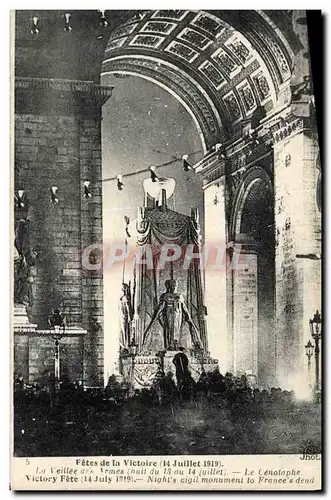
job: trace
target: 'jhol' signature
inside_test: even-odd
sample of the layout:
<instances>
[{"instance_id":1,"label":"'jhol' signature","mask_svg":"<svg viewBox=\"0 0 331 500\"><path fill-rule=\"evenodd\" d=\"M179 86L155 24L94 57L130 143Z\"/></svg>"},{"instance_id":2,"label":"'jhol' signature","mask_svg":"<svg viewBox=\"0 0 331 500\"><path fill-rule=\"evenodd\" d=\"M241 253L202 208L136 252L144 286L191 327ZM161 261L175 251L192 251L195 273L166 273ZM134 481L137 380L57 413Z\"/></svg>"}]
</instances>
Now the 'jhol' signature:
<instances>
[{"instance_id":1,"label":"'jhol' signature","mask_svg":"<svg viewBox=\"0 0 331 500\"><path fill-rule=\"evenodd\" d=\"M301 453L300 460L321 460L321 448L318 446L312 445L308 445L310 446L305 446L301 447L302 452Z\"/></svg>"}]
</instances>

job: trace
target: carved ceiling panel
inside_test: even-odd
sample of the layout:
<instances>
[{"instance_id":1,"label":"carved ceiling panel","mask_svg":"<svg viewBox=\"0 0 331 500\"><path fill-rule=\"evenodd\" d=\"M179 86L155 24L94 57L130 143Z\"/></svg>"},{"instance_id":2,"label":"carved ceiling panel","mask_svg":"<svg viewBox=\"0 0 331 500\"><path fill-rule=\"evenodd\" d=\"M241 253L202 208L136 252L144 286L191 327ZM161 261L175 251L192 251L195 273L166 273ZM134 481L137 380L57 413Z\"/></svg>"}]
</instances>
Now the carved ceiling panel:
<instances>
[{"instance_id":1,"label":"carved ceiling panel","mask_svg":"<svg viewBox=\"0 0 331 500\"><path fill-rule=\"evenodd\" d=\"M216 67L214 64L209 61L205 61L198 69L204 74L217 90L220 89L221 86L226 83L226 81L224 77Z\"/></svg>"},{"instance_id":2,"label":"carved ceiling panel","mask_svg":"<svg viewBox=\"0 0 331 500\"><path fill-rule=\"evenodd\" d=\"M164 39L164 37L150 35L144 34L140 34L142 35L136 35L129 43L130 46L138 46L151 48L150 47L156 48L161 44Z\"/></svg>"},{"instance_id":3,"label":"carved ceiling panel","mask_svg":"<svg viewBox=\"0 0 331 500\"><path fill-rule=\"evenodd\" d=\"M152 57L168 60L197 79L213 99L218 110L227 110L227 122L234 124L242 118L248 118L258 106L265 106L268 111L272 110L277 88L273 79L275 75L269 73L263 57L243 34L218 16L204 11L196 12L184 10L147 11L137 22L136 18L119 27L113 32L106 49L106 59L116 58L120 55L130 55L130 50L138 48ZM286 58L278 44L267 33L266 38L272 55L279 63L279 73L283 79L288 77L290 69Z\"/></svg>"},{"instance_id":4,"label":"carved ceiling panel","mask_svg":"<svg viewBox=\"0 0 331 500\"><path fill-rule=\"evenodd\" d=\"M259 101L260 99L261 104L264 104L266 100L270 97L270 87L267 80L262 71L258 70L258 71L251 75L251 77L254 83L254 85L259 96Z\"/></svg>"},{"instance_id":5,"label":"carved ceiling panel","mask_svg":"<svg viewBox=\"0 0 331 500\"><path fill-rule=\"evenodd\" d=\"M177 25L174 23L169 22L165 21L150 21L148 22L142 26L141 31L146 32L151 32L164 34L168 35L169 34L175 29Z\"/></svg>"},{"instance_id":6,"label":"carved ceiling panel","mask_svg":"<svg viewBox=\"0 0 331 500\"><path fill-rule=\"evenodd\" d=\"M176 41L172 41L166 48L165 50L170 52L183 59L190 63L194 61L199 55L199 53L195 50L182 43L180 43Z\"/></svg>"},{"instance_id":7,"label":"carved ceiling panel","mask_svg":"<svg viewBox=\"0 0 331 500\"><path fill-rule=\"evenodd\" d=\"M232 91L223 97L223 100L226 106L228 113L229 116L232 121L236 122L242 118L242 113L237 99L233 91Z\"/></svg>"},{"instance_id":8,"label":"carved ceiling panel","mask_svg":"<svg viewBox=\"0 0 331 500\"><path fill-rule=\"evenodd\" d=\"M257 104L252 89L247 80L244 81L244 82L237 86L237 90L238 92L246 114L247 115L253 112L256 108Z\"/></svg>"},{"instance_id":9,"label":"carved ceiling panel","mask_svg":"<svg viewBox=\"0 0 331 500\"><path fill-rule=\"evenodd\" d=\"M189 43L193 45L197 48L201 50L203 50L207 48L211 43L212 45L212 40L209 38L203 35L197 31L190 28L186 28L178 34L178 38Z\"/></svg>"},{"instance_id":10,"label":"carved ceiling panel","mask_svg":"<svg viewBox=\"0 0 331 500\"><path fill-rule=\"evenodd\" d=\"M180 10L157 10L159 11L155 11L152 15L153 18L164 18L171 19L179 21L183 19L188 13L190 11Z\"/></svg>"},{"instance_id":11,"label":"carved ceiling panel","mask_svg":"<svg viewBox=\"0 0 331 500\"><path fill-rule=\"evenodd\" d=\"M225 30L225 26L219 18L208 13L200 13L192 20L192 24L201 28L210 35L214 37L218 36Z\"/></svg>"}]
</instances>

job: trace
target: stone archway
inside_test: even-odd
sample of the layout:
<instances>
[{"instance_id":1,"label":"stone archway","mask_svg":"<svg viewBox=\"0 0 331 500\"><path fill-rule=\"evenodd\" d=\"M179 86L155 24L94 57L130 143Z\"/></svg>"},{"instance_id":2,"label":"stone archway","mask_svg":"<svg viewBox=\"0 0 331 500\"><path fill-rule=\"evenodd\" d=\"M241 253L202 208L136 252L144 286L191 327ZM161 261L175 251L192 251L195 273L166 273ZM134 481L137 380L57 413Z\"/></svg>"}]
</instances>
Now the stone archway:
<instances>
[{"instance_id":1,"label":"stone archway","mask_svg":"<svg viewBox=\"0 0 331 500\"><path fill-rule=\"evenodd\" d=\"M239 235L243 233L242 225L248 226L247 215L249 212L254 214L255 204L266 199L266 193L271 195L273 190L272 186L272 182L268 173L262 168L258 166L254 166L247 170L236 189L230 223L230 239L236 241Z\"/></svg>"},{"instance_id":2,"label":"stone archway","mask_svg":"<svg viewBox=\"0 0 331 500\"><path fill-rule=\"evenodd\" d=\"M239 195L236 182L251 165L261 164L271 179L275 178L274 165L279 161L272 144L286 139L287 121L292 125L294 115L298 116L306 105L297 95L300 77L306 79L305 52L307 41L300 27L304 13L285 13L254 11L182 11L145 11L139 17L128 18L111 33L101 66L101 83L110 74L133 75L150 80L168 91L180 101L193 117L204 146L205 158L196 165L204 180L205 220L205 242L220 241L224 244L235 240L232 233L238 229L231 227L231 211L237 211L237 218L242 226L238 231L251 232L251 241L262 249L255 258L260 284L263 280L263 274L268 268L274 273L276 267L274 253L276 243L273 235L265 240L272 224L262 225L264 208L255 206L256 200L263 199L263 182L257 179ZM209 339L213 336L222 371L233 368L233 300L232 279L225 273L217 276L206 271L206 296L209 326ZM274 377L267 375L270 363L263 362L265 352L270 349L270 342L277 343L273 335L264 341L264 332L274 332L273 316L266 322L263 318L273 306L274 292L278 298L281 285L276 284L271 294L273 280L266 276L264 281L271 286L265 294L261 285L256 292L258 301L256 347L261 357L252 361L252 369L259 373L262 382L271 383ZM269 305L259 299L269 294ZM278 315L281 306L279 300L275 307ZM242 180L249 184L248 172ZM274 183L279 190L278 176ZM273 199L266 204L269 208L273 204ZM221 151L214 147L221 143ZM277 331L282 329L278 320ZM276 262L280 260L276 250Z\"/></svg>"},{"instance_id":3,"label":"stone archway","mask_svg":"<svg viewBox=\"0 0 331 500\"><path fill-rule=\"evenodd\" d=\"M225 176L210 197L205 189L205 203L214 204L214 199L220 194L220 201L232 189L222 160L215 152L214 146L221 143L225 147L243 139L249 132L260 124L261 118L271 116L290 102L290 84L294 53L286 38L269 17L264 12L204 11L146 11L138 17L128 18L110 34L101 66L101 83L106 85L109 75L121 76L130 75L146 79L165 89L177 99L192 116L202 141L208 170L214 170L207 182L214 183L216 177ZM218 334L214 333L217 356L222 356L221 369L233 368L232 339L233 324L227 320L228 311L233 309L233 302L227 298L228 280L226 276L216 277L209 273L206 297L210 324L214 314L219 320L219 310L223 311L222 320L216 327L232 338L219 347ZM246 213L254 206L254 199L260 196L260 182L256 178L240 198L237 210L244 213L243 220L247 221ZM227 201L224 213L220 218L220 233L218 237L224 243L232 240L225 228L230 224L230 207L235 205L232 199ZM205 211L206 241L217 238L208 220L211 210ZM213 290L214 297L208 297L208 290ZM231 176L237 169L230 166ZM251 371L258 372L257 364ZM254 227L262 227L257 221ZM216 283L219 278L223 284ZM248 175L245 182L250 182Z\"/></svg>"},{"instance_id":4,"label":"stone archway","mask_svg":"<svg viewBox=\"0 0 331 500\"><path fill-rule=\"evenodd\" d=\"M236 190L231 219L230 223L233 245L241 255L238 269L234 265L231 272L232 296L232 323L233 327L232 344L233 369L237 373L243 372L256 374L260 385L266 386L274 383L276 366L275 349L275 271L274 203L272 183L269 175L262 167L254 166L247 171Z\"/></svg>"}]
</instances>

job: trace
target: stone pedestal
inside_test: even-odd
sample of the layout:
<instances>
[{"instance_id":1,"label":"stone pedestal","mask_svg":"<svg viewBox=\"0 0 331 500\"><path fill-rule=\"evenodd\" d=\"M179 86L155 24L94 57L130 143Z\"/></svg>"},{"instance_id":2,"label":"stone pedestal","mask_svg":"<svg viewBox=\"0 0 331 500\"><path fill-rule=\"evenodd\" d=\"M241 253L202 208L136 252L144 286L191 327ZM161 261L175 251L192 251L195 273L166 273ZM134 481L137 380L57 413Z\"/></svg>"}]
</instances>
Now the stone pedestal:
<instances>
[{"instance_id":1,"label":"stone pedestal","mask_svg":"<svg viewBox=\"0 0 331 500\"><path fill-rule=\"evenodd\" d=\"M166 351L162 357L158 355L150 355L146 356L142 355L138 355L134 357L130 356L123 357L121 361L122 373L125 381L127 382L136 389L150 388L152 385L158 371L163 368L165 375L170 371L175 375L175 367L172 361L175 355L179 351ZM189 370L194 380L198 380L203 369L207 372L212 371L218 368L218 361L206 355L203 359L199 360L190 354L186 353L189 360Z\"/></svg>"},{"instance_id":2,"label":"stone pedestal","mask_svg":"<svg viewBox=\"0 0 331 500\"><path fill-rule=\"evenodd\" d=\"M27 313L26 306L24 305L15 305L14 308L14 332L16 333L23 332L21 333L33 332L36 330L37 326L38 325L30 323Z\"/></svg>"},{"instance_id":3,"label":"stone pedestal","mask_svg":"<svg viewBox=\"0 0 331 500\"><path fill-rule=\"evenodd\" d=\"M209 356L204 356L203 358L199 359L193 355L191 355L185 352L188 358L189 362L189 370L193 379L197 382L204 368L204 372L209 372L214 370L218 368L218 360L214 359ZM173 363L174 356L180 351L166 351L163 361L164 371L166 375L169 372L171 372L175 375L176 371L175 366Z\"/></svg>"},{"instance_id":4,"label":"stone pedestal","mask_svg":"<svg viewBox=\"0 0 331 500\"><path fill-rule=\"evenodd\" d=\"M29 336L35 334L38 325L30 323L27 315L26 306L24 305L14 305L13 326L14 334L13 357L13 363L14 367L13 371L13 375L21 375L27 384L29 381Z\"/></svg>"}]
</instances>

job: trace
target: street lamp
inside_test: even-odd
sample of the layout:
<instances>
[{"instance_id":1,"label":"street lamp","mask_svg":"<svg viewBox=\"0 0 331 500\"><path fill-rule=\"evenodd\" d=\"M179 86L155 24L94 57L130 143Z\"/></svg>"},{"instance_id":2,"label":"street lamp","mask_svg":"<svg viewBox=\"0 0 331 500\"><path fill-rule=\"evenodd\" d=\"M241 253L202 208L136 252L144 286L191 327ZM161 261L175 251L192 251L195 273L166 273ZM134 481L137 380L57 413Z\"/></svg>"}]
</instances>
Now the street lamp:
<instances>
[{"instance_id":1,"label":"street lamp","mask_svg":"<svg viewBox=\"0 0 331 500\"><path fill-rule=\"evenodd\" d=\"M320 314L318 310L317 310L312 319L309 320L309 324L312 337L315 342L315 351L314 349L315 357L315 390L318 391L320 382L319 369L319 361L320 351L319 342L321 338L322 329L320 324L322 323Z\"/></svg>"},{"instance_id":2,"label":"street lamp","mask_svg":"<svg viewBox=\"0 0 331 500\"><path fill-rule=\"evenodd\" d=\"M309 383L310 385L311 377L311 358L314 352L314 346L311 342L310 339L307 344L305 346L306 354L308 358L308 373Z\"/></svg>"},{"instance_id":3,"label":"street lamp","mask_svg":"<svg viewBox=\"0 0 331 500\"><path fill-rule=\"evenodd\" d=\"M54 360L55 364L55 369L54 367L56 381L58 382L60 378L60 348L59 341L63 336L63 332L60 331L60 327L55 327L54 329L54 333L52 334L52 338L55 342Z\"/></svg>"},{"instance_id":4,"label":"street lamp","mask_svg":"<svg viewBox=\"0 0 331 500\"><path fill-rule=\"evenodd\" d=\"M59 341L65 335L66 320L59 309L55 309L49 317L48 322L50 328L52 332L51 335L52 339L55 341L54 362L54 366L55 378L57 384L60 379L60 348Z\"/></svg>"}]
</instances>

